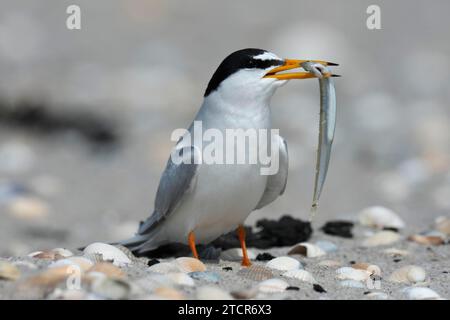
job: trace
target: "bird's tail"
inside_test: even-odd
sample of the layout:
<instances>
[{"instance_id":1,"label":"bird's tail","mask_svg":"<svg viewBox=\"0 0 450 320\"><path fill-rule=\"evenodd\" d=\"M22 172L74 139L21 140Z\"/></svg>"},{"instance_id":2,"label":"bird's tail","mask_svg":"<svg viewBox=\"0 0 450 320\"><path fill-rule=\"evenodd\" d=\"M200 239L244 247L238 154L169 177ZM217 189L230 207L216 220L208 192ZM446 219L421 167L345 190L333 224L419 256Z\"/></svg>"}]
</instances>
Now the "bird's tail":
<instances>
[{"instance_id":1,"label":"bird's tail","mask_svg":"<svg viewBox=\"0 0 450 320\"><path fill-rule=\"evenodd\" d=\"M131 238L127 239L117 242L118 245L121 245L126 247L136 255L140 255L152 250L156 249L162 245L166 243L158 239L158 233L153 232L149 234L137 234Z\"/></svg>"}]
</instances>

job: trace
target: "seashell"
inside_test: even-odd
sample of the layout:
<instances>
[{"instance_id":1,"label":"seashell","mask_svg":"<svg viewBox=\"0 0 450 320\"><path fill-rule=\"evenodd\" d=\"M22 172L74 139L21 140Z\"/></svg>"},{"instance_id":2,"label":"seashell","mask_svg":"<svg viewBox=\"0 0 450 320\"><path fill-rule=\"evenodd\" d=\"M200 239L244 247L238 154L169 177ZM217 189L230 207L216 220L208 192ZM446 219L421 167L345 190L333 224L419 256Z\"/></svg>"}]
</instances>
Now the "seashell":
<instances>
[{"instance_id":1,"label":"seashell","mask_svg":"<svg viewBox=\"0 0 450 320\"><path fill-rule=\"evenodd\" d=\"M168 273L166 276L172 283L180 286L193 287L195 284L194 279L185 273L181 272L178 272L174 273Z\"/></svg>"},{"instance_id":2,"label":"seashell","mask_svg":"<svg viewBox=\"0 0 450 320\"><path fill-rule=\"evenodd\" d=\"M313 244L307 243L302 243L295 245L288 253L288 255L299 254L300 254L307 257L316 257L321 256L326 254L326 252L318 246Z\"/></svg>"},{"instance_id":3,"label":"seashell","mask_svg":"<svg viewBox=\"0 0 450 320\"><path fill-rule=\"evenodd\" d=\"M195 283L193 277L185 273L179 272L177 273L170 273L166 275L171 281L177 285L184 286L195 286Z\"/></svg>"},{"instance_id":4,"label":"seashell","mask_svg":"<svg viewBox=\"0 0 450 320\"><path fill-rule=\"evenodd\" d=\"M130 284L123 280L118 279L106 278L100 278L95 281L91 284L91 289L93 293L104 298L111 299L124 299L128 298L131 291L131 287Z\"/></svg>"},{"instance_id":5,"label":"seashell","mask_svg":"<svg viewBox=\"0 0 450 320\"><path fill-rule=\"evenodd\" d=\"M78 267L84 272L88 271L93 265L92 261L84 257L80 256L73 256L68 258L55 261L48 266L50 268L57 268L63 266L76 266Z\"/></svg>"},{"instance_id":6,"label":"seashell","mask_svg":"<svg viewBox=\"0 0 450 320\"><path fill-rule=\"evenodd\" d=\"M162 286L155 289L154 292L157 298L167 300L182 300L186 299L185 295L181 292L173 288L169 287Z\"/></svg>"},{"instance_id":7,"label":"seashell","mask_svg":"<svg viewBox=\"0 0 450 320\"><path fill-rule=\"evenodd\" d=\"M57 288L47 296L48 299L53 300L82 300L87 299L87 294L86 292L82 290L72 289L65 289Z\"/></svg>"},{"instance_id":8,"label":"seashell","mask_svg":"<svg viewBox=\"0 0 450 320\"><path fill-rule=\"evenodd\" d=\"M92 262L94 263L105 262L105 260L103 258L102 254L93 253L91 254L83 254L83 258L84 257L88 259Z\"/></svg>"},{"instance_id":9,"label":"seashell","mask_svg":"<svg viewBox=\"0 0 450 320\"><path fill-rule=\"evenodd\" d=\"M188 257L181 257L176 259L175 258L175 263L181 271L187 273L199 271L206 271L206 266L199 260L194 258Z\"/></svg>"},{"instance_id":10,"label":"seashell","mask_svg":"<svg viewBox=\"0 0 450 320\"><path fill-rule=\"evenodd\" d=\"M74 269L69 265L60 266L47 269L40 273L36 275L29 278L25 281L25 285L38 286L43 286L48 287L53 286L64 280L69 276L74 274Z\"/></svg>"},{"instance_id":11,"label":"seashell","mask_svg":"<svg viewBox=\"0 0 450 320\"><path fill-rule=\"evenodd\" d=\"M148 269L150 271L163 274L173 273L177 273L181 271L179 267L173 263L165 262L160 262L162 263L155 264L150 266Z\"/></svg>"},{"instance_id":12,"label":"seashell","mask_svg":"<svg viewBox=\"0 0 450 320\"><path fill-rule=\"evenodd\" d=\"M29 254L28 256L35 259L52 260L57 260L62 259L65 257L58 253L51 250L47 251L37 251Z\"/></svg>"},{"instance_id":13,"label":"seashell","mask_svg":"<svg viewBox=\"0 0 450 320\"><path fill-rule=\"evenodd\" d=\"M73 252L67 249L63 248L55 248L51 250L50 251L63 257L63 258L67 258L72 256L74 255Z\"/></svg>"},{"instance_id":14,"label":"seashell","mask_svg":"<svg viewBox=\"0 0 450 320\"><path fill-rule=\"evenodd\" d=\"M307 282L313 284L317 282L310 272L309 272L305 270L297 269L295 270L291 270L286 272L281 276L292 278L294 278L304 282Z\"/></svg>"},{"instance_id":15,"label":"seashell","mask_svg":"<svg viewBox=\"0 0 450 320\"><path fill-rule=\"evenodd\" d=\"M245 268L243 268L237 272L238 275L251 280L258 281L266 280L272 278L273 276L272 270L268 268L260 265L259 265L254 264L249 267Z\"/></svg>"},{"instance_id":16,"label":"seashell","mask_svg":"<svg viewBox=\"0 0 450 320\"><path fill-rule=\"evenodd\" d=\"M387 294L383 292L371 292L365 295L368 299L373 300L388 300L389 297L388 294Z\"/></svg>"},{"instance_id":17,"label":"seashell","mask_svg":"<svg viewBox=\"0 0 450 320\"><path fill-rule=\"evenodd\" d=\"M34 197L21 196L17 197L8 203L8 209L9 213L18 218L28 220L35 219L39 219L43 218L47 216L49 212L49 208L47 204L41 200Z\"/></svg>"},{"instance_id":18,"label":"seashell","mask_svg":"<svg viewBox=\"0 0 450 320\"><path fill-rule=\"evenodd\" d=\"M342 265L341 262L334 260L323 260L318 263L319 266L327 268L337 268L341 266Z\"/></svg>"},{"instance_id":19,"label":"seashell","mask_svg":"<svg viewBox=\"0 0 450 320\"><path fill-rule=\"evenodd\" d=\"M14 281L18 279L20 277L21 273L19 269L14 265L6 261L0 260L0 280L9 280Z\"/></svg>"},{"instance_id":20,"label":"seashell","mask_svg":"<svg viewBox=\"0 0 450 320\"><path fill-rule=\"evenodd\" d=\"M220 259L227 261L241 261L243 257L242 249L240 248L233 248L222 251L220 255ZM250 260L255 260L256 256L255 252L248 248L247 253Z\"/></svg>"},{"instance_id":21,"label":"seashell","mask_svg":"<svg viewBox=\"0 0 450 320\"><path fill-rule=\"evenodd\" d=\"M297 260L293 258L285 256L281 256L283 257L278 257L271 260L266 263L266 266L269 268L284 271L292 270L302 268L302 267L301 263Z\"/></svg>"},{"instance_id":22,"label":"seashell","mask_svg":"<svg viewBox=\"0 0 450 320\"><path fill-rule=\"evenodd\" d=\"M101 263L97 263L94 265L89 269L89 273L94 272L98 272L103 274L109 277L110 278L123 279L127 276L126 275L121 269L114 265L110 263L106 262L99 262Z\"/></svg>"},{"instance_id":23,"label":"seashell","mask_svg":"<svg viewBox=\"0 0 450 320\"><path fill-rule=\"evenodd\" d=\"M397 241L400 239L400 235L398 233L391 231L381 231L369 237L362 242L362 245L366 247L372 247L377 246L388 245Z\"/></svg>"},{"instance_id":24,"label":"seashell","mask_svg":"<svg viewBox=\"0 0 450 320\"><path fill-rule=\"evenodd\" d=\"M371 264L363 262L356 262L351 265L352 268L357 269L363 270L367 270Z\"/></svg>"},{"instance_id":25,"label":"seashell","mask_svg":"<svg viewBox=\"0 0 450 320\"><path fill-rule=\"evenodd\" d=\"M439 294L432 290L432 289L424 287L411 287L403 290L403 292L407 294L408 299L413 300L438 300L442 299Z\"/></svg>"},{"instance_id":26,"label":"seashell","mask_svg":"<svg viewBox=\"0 0 450 320\"><path fill-rule=\"evenodd\" d=\"M317 246L327 253L329 253L337 251L338 249L337 245L329 241L321 240L320 240L315 243L316 247Z\"/></svg>"},{"instance_id":27,"label":"seashell","mask_svg":"<svg viewBox=\"0 0 450 320\"><path fill-rule=\"evenodd\" d=\"M389 249L385 249L383 252L393 257L402 256L402 257L405 256L409 255L409 252L407 250L403 250L395 248L387 248Z\"/></svg>"},{"instance_id":28,"label":"seashell","mask_svg":"<svg viewBox=\"0 0 450 320\"><path fill-rule=\"evenodd\" d=\"M288 286L289 288L289 284L285 281L280 279L274 278L272 278L259 283L258 288L260 292L269 293L274 293L281 292L285 291Z\"/></svg>"},{"instance_id":29,"label":"seashell","mask_svg":"<svg viewBox=\"0 0 450 320\"><path fill-rule=\"evenodd\" d=\"M365 226L374 227L382 229L383 228L390 228L401 229L405 227L405 223L403 221L396 213L389 209L381 206L373 206L362 210L359 214L358 218L360 223Z\"/></svg>"},{"instance_id":30,"label":"seashell","mask_svg":"<svg viewBox=\"0 0 450 320\"><path fill-rule=\"evenodd\" d=\"M208 286L204 286L197 289L197 293L196 296L198 300L233 300L233 297L227 292L223 290L218 287Z\"/></svg>"},{"instance_id":31,"label":"seashell","mask_svg":"<svg viewBox=\"0 0 450 320\"><path fill-rule=\"evenodd\" d=\"M84 254L101 254L104 261L112 261L112 263L118 266L122 266L132 263L129 257L122 251L114 246L104 243L96 242L98 243L93 243L89 245L83 250Z\"/></svg>"},{"instance_id":32,"label":"seashell","mask_svg":"<svg viewBox=\"0 0 450 320\"><path fill-rule=\"evenodd\" d=\"M336 275L337 279L344 280L350 280L363 281L367 280L370 276L370 273L364 270L356 269L355 269L351 267L343 267L336 270Z\"/></svg>"},{"instance_id":33,"label":"seashell","mask_svg":"<svg viewBox=\"0 0 450 320\"><path fill-rule=\"evenodd\" d=\"M343 280L339 282L340 286L344 287L355 288L364 288L364 285L360 281L349 279L345 280Z\"/></svg>"},{"instance_id":34,"label":"seashell","mask_svg":"<svg viewBox=\"0 0 450 320\"><path fill-rule=\"evenodd\" d=\"M413 241L420 244L427 245L439 245L444 244L445 241L443 237L435 235L425 235L417 234L415 235L409 236L408 239L409 241Z\"/></svg>"},{"instance_id":35,"label":"seashell","mask_svg":"<svg viewBox=\"0 0 450 320\"><path fill-rule=\"evenodd\" d=\"M233 298L238 299L251 299L256 297L258 293L258 289L257 287L253 287L253 288L242 290L236 291L232 291L231 294Z\"/></svg>"},{"instance_id":36,"label":"seashell","mask_svg":"<svg viewBox=\"0 0 450 320\"><path fill-rule=\"evenodd\" d=\"M397 283L414 283L421 282L425 281L426 277L426 271L421 267L412 265L408 265L396 270L392 273L388 279L389 281Z\"/></svg>"},{"instance_id":37,"label":"seashell","mask_svg":"<svg viewBox=\"0 0 450 320\"><path fill-rule=\"evenodd\" d=\"M448 236L450 236L450 218L441 216L441 217L436 218L435 223L435 228L440 232Z\"/></svg>"},{"instance_id":38,"label":"seashell","mask_svg":"<svg viewBox=\"0 0 450 320\"><path fill-rule=\"evenodd\" d=\"M220 276L218 273L207 271L203 272L192 272L188 274L193 278L193 279L206 281L209 282L218 283L220 280Z\"/></svg>"}]
</instances>

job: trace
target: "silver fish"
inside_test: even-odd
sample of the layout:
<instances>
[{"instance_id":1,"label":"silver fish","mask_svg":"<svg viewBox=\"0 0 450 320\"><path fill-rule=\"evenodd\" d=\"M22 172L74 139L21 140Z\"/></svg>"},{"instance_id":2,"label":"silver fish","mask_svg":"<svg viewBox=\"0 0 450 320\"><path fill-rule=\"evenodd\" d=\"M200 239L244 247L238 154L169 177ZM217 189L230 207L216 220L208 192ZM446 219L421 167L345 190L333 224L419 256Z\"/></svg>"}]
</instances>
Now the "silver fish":
<instances>
[{"instance_id":1,"label":"silver fish","mask_svg":"<svg viewBox=\"0 0 450 320\"><path fill-rule=\"evenodd\" d=\"M331 154L332 144L334 137L336 121L336 97L334 83L328 68L320 64L308 61L301 64L304 70L312 73L319 79L320 93L320 117L319 138L316 163L316 170L314 191L311 212L311 220L317 209L319 200L325 181L328 169Z\"/></svg>"}]
</instances>

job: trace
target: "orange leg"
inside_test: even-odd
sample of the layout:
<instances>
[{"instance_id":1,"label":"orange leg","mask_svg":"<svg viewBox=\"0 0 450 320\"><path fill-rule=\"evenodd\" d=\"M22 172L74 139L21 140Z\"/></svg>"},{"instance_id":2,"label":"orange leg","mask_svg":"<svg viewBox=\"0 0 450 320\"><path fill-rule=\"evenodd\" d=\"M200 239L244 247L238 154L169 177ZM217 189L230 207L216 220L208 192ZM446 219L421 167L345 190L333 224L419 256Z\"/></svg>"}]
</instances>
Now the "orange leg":
<instances>
[{"instance_id":1,"label":"orange leg","mask_svg":"<svg viewBox=\"0 0 450 320\"><path fill-rule=\"evenodd\" d=\"M194 258L199 259L198 254L196 249L195 240L195 236L193 231L191 231L188 236L188 240L189 246L191 250L194 257Z\"/></svg>"},{"instance_id":2,"label":"orange leg","mask_svg":"<svg viewBox=\"0 0 450 320\"><path fill-rule=\"evenodd\" d=\"M251 265L250 259L248 258L245 240L245 236L246 236L244 227L241 225L240 225L237 230L239 239L241 245L243 256L242 262L242 266L246 266L247 267Z\"/></svg>"}]
</instances>

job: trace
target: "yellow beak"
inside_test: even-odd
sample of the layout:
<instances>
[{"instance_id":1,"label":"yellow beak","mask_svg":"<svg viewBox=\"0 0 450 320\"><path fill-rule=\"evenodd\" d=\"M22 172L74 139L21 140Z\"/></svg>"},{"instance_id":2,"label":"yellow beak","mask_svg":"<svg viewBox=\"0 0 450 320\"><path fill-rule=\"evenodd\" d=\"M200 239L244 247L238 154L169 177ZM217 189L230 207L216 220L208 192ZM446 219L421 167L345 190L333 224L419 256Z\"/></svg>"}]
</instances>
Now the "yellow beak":
<instances>
[{"instance_id":1,"label":"yellow beak","mask_svg":"<svg viewBox=\"0 0 450 320\"><path fill-rule=\"evenodd\" d=\"M316 76L309 72L302 72L286 73L276 74L280 72L297 68L300 68L302 63L310 61L312 62L321 64L325 66L337 66L338 64L330 62L318 60L303 60L285 59L285 63L281 66L276 67L270 70L263 78L275 78L279 80L302 79L316 78ZM339 75L328 73L323 75L326 77L339 77Z\"/></svg>"}]
</instances>

